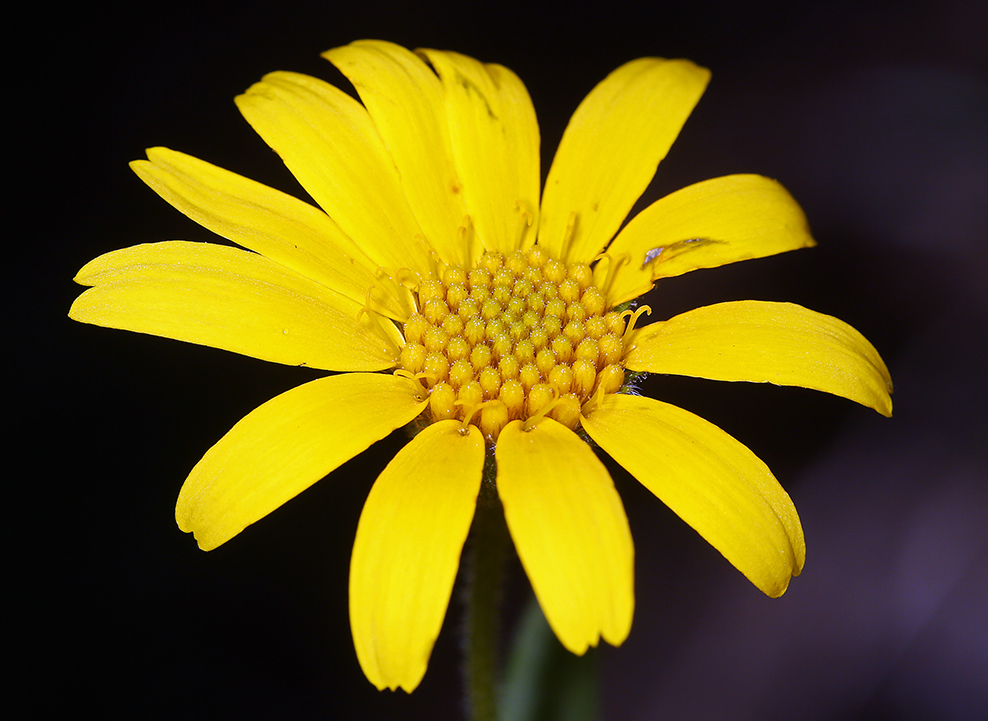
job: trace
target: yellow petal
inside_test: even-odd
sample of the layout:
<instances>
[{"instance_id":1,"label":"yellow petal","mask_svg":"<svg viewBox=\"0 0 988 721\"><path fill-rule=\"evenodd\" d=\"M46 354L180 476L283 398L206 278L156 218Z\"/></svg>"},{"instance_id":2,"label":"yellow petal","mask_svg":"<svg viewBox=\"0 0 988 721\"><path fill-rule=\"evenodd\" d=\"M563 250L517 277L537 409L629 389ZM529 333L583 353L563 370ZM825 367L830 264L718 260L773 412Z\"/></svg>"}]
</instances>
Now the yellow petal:
<instances>
[{"instance_id":1,"label":"yellow petal","mask_svg":"<svg viewBox=\"0 0 988 721\"><path fill-rule=\"evenodd\" d=\"M801 526L793 503L763 462L743 445L712 424L680 408L645 397L615 394L605 396L581 422L588 435L720 552L764 593L775 598L785 592L791 577L800 574L805 558L805 544Z\"/></svg>"},{"instance_id":2,"label":"yellow petal","mask_svg":"<svg viewBox=\"0 0 988 721\"><path fill-rule=\"evenodd\" d=\"M763 257L814 245L805 216L793 197L776 181L758 175L732 175L708 180L686 187L655 202L630 221L606 251L614 260L625 256L625 262L618 264L608 291L608 299L616 306L649 290L657 278L676 276L700 268L710 268L746 259ZM598 273L602 274L608 268L602 263Z\"/></svg>"},{"instance_id":3,"label":"yellow petal","mask_svg":"<svg viewBox=\"0 0 988 721\"><path fill-rule=\"evenodd\" d=\"M384 335L395 331L392 323L357 318L361 305L258 254L214 244L171 241L136 246L105 254L87 264L74 279L81 284L93 286L74 302L68 316L81 322L151 334L227 350L269 361L332 370L381 370L395 366L397 338Z\"/></svg>"},{"instance_id":4,"label":"yellow petal","mask_svg":"<svg viewBox=\"0 0 988 721\"><path fill-rule=\"evenodd\" d=\"M605 468L590 447L568 428L550 419L544 419L527 432L520 420L508 424L499 436L496 450L498 491L503 505L506 521L519 556L549 624L565 648L576 654L583 654L589 646L596 646L600 637L614 645L622 644L630 629L634 609L633 544L623 505Z\"/></svg>"},{"instance_id":5,"label":"yellow petal","mask_svg":"<svg viewBox=\"0 0 988 721\"><path fill-rule=\"evenodd\" d=\"M200 547L207 551L219 546L397 428L413 420L425 407L419 383L393 375L353 373L323 378L292 389L263 404L237 423L197 464L181 489L176 508L176 519L181 530L194 533Z\"/></svg>"},{"instance_id":6,"label":"yellow petal","mask_svg":"<svg viewBox=\"0 0 988 721\"><path fill-rule=\"evenodd\" d=\"M369 288L375 287L375 308L401 321L408 317L395 297L383 292L383 287L374 274L377 267L327 215L311 205L286 194L191 156L164 148L152 148L147 150L149 161L132 161L131 168L160 196L186 215L215 233L320 283L360 303L364 302Z\"/></svg>"},{"instance_id":7,"label":"yellow petal","mask_svg":"<svg viewBox=\"0 0 988 721\"><path fill-rule=\"evenodd\" d=\"M815 312L794 304L753 301L739 301L712 305L689 311L664 322L657 322L634 331L625 364L628 370L692 376L718 380L760 382L805 387L848 398L890 417L892 410L892 382L887 368L875 348L855 329L836 318Z\"/></svg>"},{"instance_id":8,"label":"yellow petal","mask_svg":"<svg viewBox=\"0 0 988 721\"><path fill-rule=\"evenodd\" d=\"M429 272L427 244L403 193L398 172L386 147L364 107L342 91L320 80L301 74L277 72L266 76L236 99L239 109L254 129L281 157L287 166L312 197L373 261L392 271L405 267L424 274Z\"/></svg>"},{"instance_id":9,"label":"yellow petal","mask_svg":"<svg viewBox=\"0 0 988 721\"><path fill-rule=\"evenodd\" d=\"M362 511L353 548L350 575L350 618L356 653L366 676L378 689L403 687L408 693L415 689L424 675L431 651L442 625L458 568L461 552L473 518L484 465L484 441L478 428L470 425L465 433L460 421L448 420L429 425L395 456L375 482Z\"/></svg>"},{"instance_id":10,"label":"yellow petal","mask_svg":"<svg viewBox=\"0 0 988 721\"><path fill-rule=\"evenodd\" d=\"M415 54L395 44L381 41L364 40L323 53L353 84L391 154L400 175L401 186L422 229L431 244L447 262L465 265L470 262L461 229L466 212L461 191L462 185L454 168L446 122L442 86L434 72Z\"/></svg>"},{"instance_id":11,"label":"yellow petal","mask_svg":"<svg viewBox=\"0 0 988 721\"><path fill-rule=\"evenodd\" d=\"M565 131L547 178L543 199L539 243L557 256L572 261L590 262L615 234L634 204L652 180L659 163L665 156L706 87L711 73L688 61L641 58L619 67L593 89L576 110Z\"/></svg>"},{"instance_id":12,"label":"yellow petal","mask_svg":"<svg viewBox=\"0 0 988 721\"><path fill-rule=\"evenodd\" d=\"M499 65L482 63L457 53L432 50L420 50L437 71L443 86L447 121L456 169L463 184L463 195L471 220L484 247L504 253L533 244L538 224L539 172L539 131L534 109L526 89L520 79L508 69Z\"/></svg>"}]
</instances>

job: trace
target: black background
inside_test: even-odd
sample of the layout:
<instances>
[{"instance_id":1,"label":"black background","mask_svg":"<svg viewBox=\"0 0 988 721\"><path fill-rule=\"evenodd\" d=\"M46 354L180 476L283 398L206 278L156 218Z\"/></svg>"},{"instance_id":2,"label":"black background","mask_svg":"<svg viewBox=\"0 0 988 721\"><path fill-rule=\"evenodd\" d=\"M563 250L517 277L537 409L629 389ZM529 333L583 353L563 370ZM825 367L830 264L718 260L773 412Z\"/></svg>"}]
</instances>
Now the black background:
<instances>
[{"instance_id":1,"label":"black background","mask_svg":"<svg viewBox=\"0 0 988 721\"><path fill-rule=\"evenodd\" d=\"M174 501L184 477L207 448L253 407L317 374L176 342L76 324L66 318L77 269L96 255L140 242L169 239L216 240L151 193L126 167L151 145L184 151L290 192L303 194L289 173L240 117L231 99L269 70L295 70L343 82L319 52L364 36L458 51L512 68L526 83L541 121L544 173L569 115L589 89L620 63L644 55L687 57L713 70L713 81L642 202L711 176L752 171L780 179L804 206L820 247L672 279L652 293L653 320L712 302L749 298L792 301L842 318L861 330L881 351L897 381L892 420L843 400L797 389L654 377L643 390L717 422L765 459L794 497L809 543L806 570L780 601L765 598L669 511L612 464L636 540L637 604L635 625L624 647L601 651L606 719L972 719L987 705L988 483L985 364L988 311L988 24L984 2L931 2L497 4L481 11L463 3L229 2L25 7L9 13L5 85L7 208L8 357L14 362L6 394L9 590L16 607L7 620L16 718L44 717L56 709L99 712L104 718L460 718L455 601L422 684L412 695L376 691L359 672L349 635L346 592L349 553L363 498L402 439L388 438L216 551L204 555L173 523ZM510 596L523 598L527 581L514 567Z\"/></svg>"}]
</instances>

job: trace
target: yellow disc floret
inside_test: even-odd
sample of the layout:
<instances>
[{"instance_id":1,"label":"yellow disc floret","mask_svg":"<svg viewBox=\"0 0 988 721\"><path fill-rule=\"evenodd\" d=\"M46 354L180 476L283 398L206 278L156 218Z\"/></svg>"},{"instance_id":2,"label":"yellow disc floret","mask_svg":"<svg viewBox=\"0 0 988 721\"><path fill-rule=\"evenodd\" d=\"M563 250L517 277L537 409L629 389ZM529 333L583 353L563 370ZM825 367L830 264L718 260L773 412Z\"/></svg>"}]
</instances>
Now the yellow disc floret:
<instances>
[{"instance_id":1,"label":"yellow disc floret","mask_svg":"<svg viewBox=\"0 0 988 721\"><path fill-rule=\"evenodd\" d=\"M552 418L572 429L579 423L581 407L603 394L617 392L624 384L625 316L609 309L605 295L594 283L593 272L587 263L562 263L537 246L525 252L517 251L507 256L486 251L472 268L444 266L436 279L424 280L414 289L417 311L404 322L403 332L406 343L399 360L399 369L421 379L429 390L428 414L434 420L458 419L478 426L491 444L495 442L500 431L513 419L533 424L543 417Z\"/></svg>"}]
</instances>

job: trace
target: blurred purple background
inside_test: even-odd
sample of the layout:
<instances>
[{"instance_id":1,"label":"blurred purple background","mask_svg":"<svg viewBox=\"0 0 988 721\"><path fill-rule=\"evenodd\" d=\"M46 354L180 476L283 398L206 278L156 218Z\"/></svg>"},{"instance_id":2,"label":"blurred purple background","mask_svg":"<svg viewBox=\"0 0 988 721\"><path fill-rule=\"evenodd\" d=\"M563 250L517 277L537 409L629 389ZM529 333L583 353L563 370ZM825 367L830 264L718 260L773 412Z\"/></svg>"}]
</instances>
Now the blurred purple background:
<instances>
[{"instance_id":1,"label":"blurred purple background","mask_svg":"<svg viewBox=\"0 0 988 721\"><path fill-rule=\"evenodd\" d=\"M213 238L151 193L126 167L153 144L182 150L290 192L302 193L289 173L240 117L231 99L270 70L293 70L340 80L318 52L365 36L454 50L511 67L527 83L542 125L544 173L569 115L592 86L623 61L645 55L688 57L713 70L713 81L642 202L702 179L741 171L778 178L804 206L820 247L671 279L649 297L655 320L707 303L747 298L792 301L847 320L877 345L896 382L894 418L807 390L652 377L644 391L698 413L742 440L771 466L800 509L809 548L806 569L779 601L765 598L676 517L612 463L637 545L636 625L622 649L602 649L604 719L653 719L977 719L988 706L988 381L988 4L940 2L735 3L500 5L478 11L461 4L228 3L76 7L47 15L21 8L9 27L28 33L29 43L9 64L7 112L16 124L4 154L13 176L13 327L9 353L15 365L10 418L13 572L16 718L41 717L63 704L112 718L460 718L460 684L454 603L424 681L414 695L379 693L361 676L350 641L345 592L350 548L363 498L402 439L389 438L224 546L206 555L173 524L174 499L186 474L209 446L253 407L317 374L170 341L75 324L66 319L78 268L100 253L149 240ZM516 566L512 593L523 596L526 582Z\"/></svg>"}]
</instances>

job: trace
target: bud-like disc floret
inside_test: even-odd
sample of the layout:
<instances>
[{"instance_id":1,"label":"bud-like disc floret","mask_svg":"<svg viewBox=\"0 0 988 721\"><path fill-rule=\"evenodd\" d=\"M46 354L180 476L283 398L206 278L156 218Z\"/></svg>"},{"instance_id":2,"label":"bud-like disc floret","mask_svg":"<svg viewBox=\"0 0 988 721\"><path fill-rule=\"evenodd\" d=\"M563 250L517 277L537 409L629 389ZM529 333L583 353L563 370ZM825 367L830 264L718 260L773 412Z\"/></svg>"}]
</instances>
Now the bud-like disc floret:
<instances>
[{"instance_id":1,"label":"bud-like disc floret","mask_svg":"<svg viewBox=\"0 0 988 721\"><path fill-rule=\"evenodd\" d=\"M604 293L594 284L593 271L587 263L562 263L537 245L526 252L518 251L506 256L495 252L484 252L474 267L444 266L436 279L423 280L415 290L418 312L410 316L402 326L406 343L400 355L399 369L421 379L429 389L428 414L435 420L457 419L477 425L492 444L508 421L550 417L574 429L578 423L582 406L599 393L615 393L624 384L625 322L623 315L609 309Z\"/></svg>"}]
</instances>

